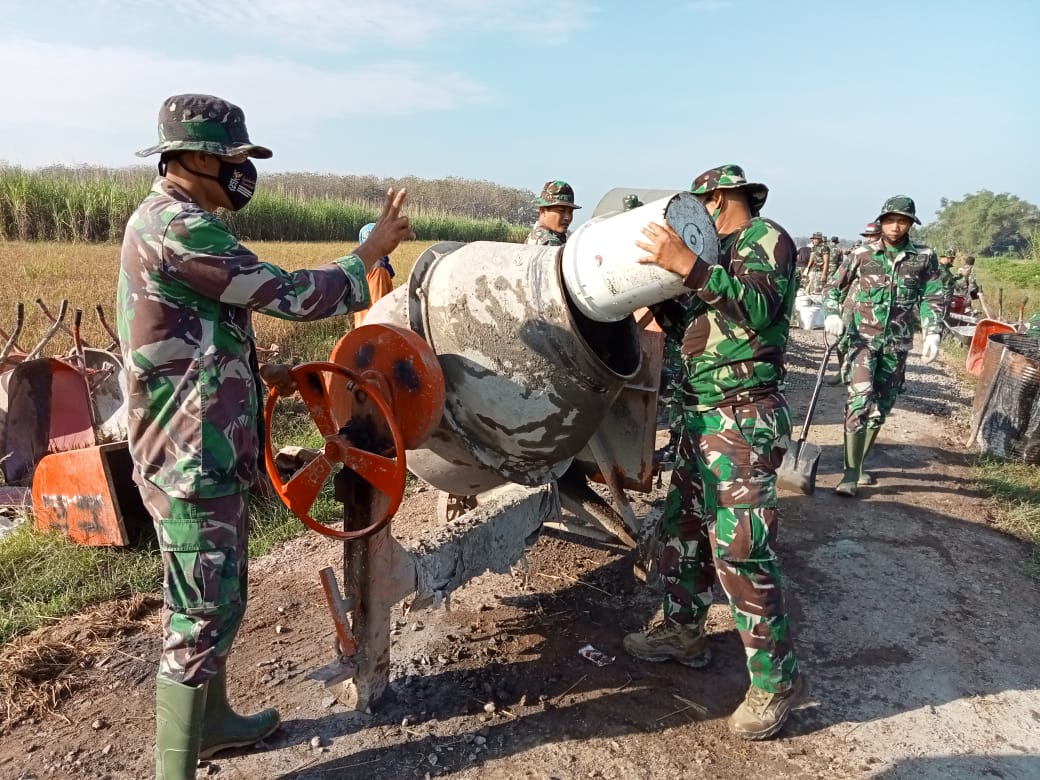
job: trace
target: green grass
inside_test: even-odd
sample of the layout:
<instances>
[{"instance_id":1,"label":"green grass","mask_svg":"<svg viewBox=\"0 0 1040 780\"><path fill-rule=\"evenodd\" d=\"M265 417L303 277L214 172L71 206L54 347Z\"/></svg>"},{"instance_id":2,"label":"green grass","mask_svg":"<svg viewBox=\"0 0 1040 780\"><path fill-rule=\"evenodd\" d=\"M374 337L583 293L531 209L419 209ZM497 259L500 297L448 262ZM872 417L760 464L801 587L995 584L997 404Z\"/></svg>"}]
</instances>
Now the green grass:
<instances>
[{"instance_id":1,"label":"green grass","mask_svg":"<svg viewBox=\"0 0 1040 780\"><path fill-rule=\"evenodd\" d=\"M123 549L93 548L74 545L60 535L39 533L26 522L10 533L0 545L0 643L89 605L136 592L152 592L158 590L161 567L155 546Z\"/></svg>"},{"instance_id":2,"label":"green grass","mask_svg":"<svg viewBox=\"0 0 1040 780\"><path fill-rule=\"evenodd\" d=\"M1040 263L1027 259L999 257L978 258L976 264L976 276L983 290L990 312L995 318L998 314L998 301L1003 290L1003 320L1008 321L1017 321L1021 304L1025 303L1023 318L1027 320L1035 313L1040 311Z\"/></svg>"},{"instance_id":3,"label":"green grass","mask_svg":"<svg viewBox=\"0 0 1040 780\"><path fill-rule=\"evenodd\" d=\"M1003 530L1032 544L1032 552L1027 564L1028 573L1040 583L1040 467L1032 464L1015 463L988 457L981 457L975 467L975 478L981 489L998 501L997 525Z\"/></svg>"}]
</instances>

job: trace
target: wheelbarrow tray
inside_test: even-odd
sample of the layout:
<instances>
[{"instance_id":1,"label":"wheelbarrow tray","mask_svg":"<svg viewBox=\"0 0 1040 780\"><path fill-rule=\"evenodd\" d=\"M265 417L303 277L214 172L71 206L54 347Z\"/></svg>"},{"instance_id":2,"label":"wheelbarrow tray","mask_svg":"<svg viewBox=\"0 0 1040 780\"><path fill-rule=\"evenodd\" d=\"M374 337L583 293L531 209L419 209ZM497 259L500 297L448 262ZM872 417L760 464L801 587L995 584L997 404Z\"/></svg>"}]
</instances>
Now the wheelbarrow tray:
<instances>
[{"instance_id":1,"label":"wheelbarrow tray","mask_svg":"<svg viewBox=\"0 0 1040 780\"><path fill-rule=\"evenodd\" d=\"M993 319L983 319L975 327L966 359L966 370L974 376L979 376L982 370L985 351L987 342L990 336L1002 333L1015 333L1015 327L1007 323Z\"/></svg>"},{"instance_id":2,"label":"wheelbarrow tray","mask_svg":"<svg viewBox=\"0 0 1040 780\"><path fill-rule=\"evenodd\" d=\"M136 533L150 524L150 518L133 479L133 466L126 441L99 445L47 455L36 465L32 486L32 500L35 527L40 531L60 531L75 543L90 546L124 546L129 544Z\"/></svg>"}]
</instances>

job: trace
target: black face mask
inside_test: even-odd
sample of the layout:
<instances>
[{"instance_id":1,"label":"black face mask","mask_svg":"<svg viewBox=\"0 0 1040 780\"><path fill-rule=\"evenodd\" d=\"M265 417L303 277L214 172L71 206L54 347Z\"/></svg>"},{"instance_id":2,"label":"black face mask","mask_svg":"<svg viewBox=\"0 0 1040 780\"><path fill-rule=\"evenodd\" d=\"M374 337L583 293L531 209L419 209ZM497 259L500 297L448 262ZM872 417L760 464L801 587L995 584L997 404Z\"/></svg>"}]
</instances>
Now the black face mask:
<instances>
[{"instance_id":1,"label":"black face mask","mask_svg":"<svg viewBox=\"0 0 1040 780\"><path fill-rule=\"evenodd\" d=\"M240 163L236 163L220 160L220 168L217 175L207 174L190 168L181 161L181 166L193 174L217 181L231 202L232 210L237 211L243 208L251 199L255 191L257 179L257 170L249 158ZM160 174L165 174L164 166L160 161Z\"/></svg>"}]
</instances>

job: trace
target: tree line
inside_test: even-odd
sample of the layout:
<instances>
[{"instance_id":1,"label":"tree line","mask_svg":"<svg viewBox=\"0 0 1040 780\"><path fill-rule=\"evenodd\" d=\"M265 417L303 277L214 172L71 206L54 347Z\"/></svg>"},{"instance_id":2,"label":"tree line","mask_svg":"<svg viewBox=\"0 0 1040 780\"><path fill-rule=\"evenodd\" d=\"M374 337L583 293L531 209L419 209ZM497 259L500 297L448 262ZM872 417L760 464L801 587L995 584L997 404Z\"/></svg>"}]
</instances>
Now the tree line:
<instances>
[{"instance_id":1,"label":"tree line","mask_svg":"<svg viewBox=\"0 0 1040 780\"><path fill-rule=\"evenodd\" d=\"M923 240L939 252L951 250L960 255L999 256L1013 256L1026 257L1040 262L1040 207L1009 193L996 194L988 190L982 190L957 201L942 197L935 221L924 226L920 231Z\"/></svg>"}]
</instances>

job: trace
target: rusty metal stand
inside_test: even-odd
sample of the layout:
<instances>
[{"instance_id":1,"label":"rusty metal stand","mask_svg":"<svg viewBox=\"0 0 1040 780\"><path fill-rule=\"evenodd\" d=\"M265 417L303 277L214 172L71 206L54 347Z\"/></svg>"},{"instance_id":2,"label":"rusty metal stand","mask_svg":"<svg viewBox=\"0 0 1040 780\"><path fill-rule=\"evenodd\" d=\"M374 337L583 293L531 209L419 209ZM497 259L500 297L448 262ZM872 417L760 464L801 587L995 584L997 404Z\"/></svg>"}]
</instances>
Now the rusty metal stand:
<instances>
[{"instance_id":1,"label":"rusty metal stand","mask_svg":"<svg viewBox=\"0 0 1040 780\"><path fill-rule=\"evenodd\" d=\"M419 541L416 550L407 549L392 537L389 526L363 539L344 543L345 593L340 593L333 570L326 567L320 575L337 633L337 660L313 672L311 677L336 690L339 701L349 708L366 712L374 711L389 684L391 609L399 602L412 594L411 610L446 604L453 590L486 571L505 573L522 556L528 544L545 522L558 516L559 508L555 489L548 485L533 489L509 484L486 494L486 501L445 526L432 527L433 537ZM346 468L334 477L335 497L344 501L346 523L360 527L369 519L360 513L349 514L354 507L367 505L363 492L371 488Z\"/></svg>"}]
</instances>

